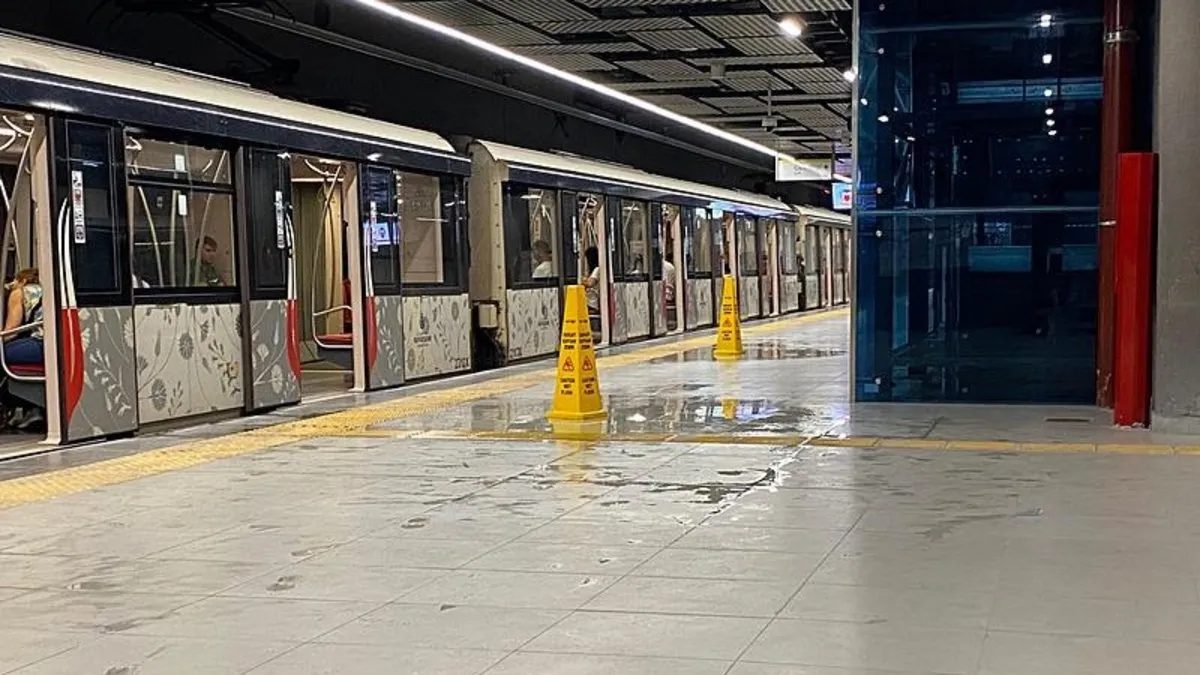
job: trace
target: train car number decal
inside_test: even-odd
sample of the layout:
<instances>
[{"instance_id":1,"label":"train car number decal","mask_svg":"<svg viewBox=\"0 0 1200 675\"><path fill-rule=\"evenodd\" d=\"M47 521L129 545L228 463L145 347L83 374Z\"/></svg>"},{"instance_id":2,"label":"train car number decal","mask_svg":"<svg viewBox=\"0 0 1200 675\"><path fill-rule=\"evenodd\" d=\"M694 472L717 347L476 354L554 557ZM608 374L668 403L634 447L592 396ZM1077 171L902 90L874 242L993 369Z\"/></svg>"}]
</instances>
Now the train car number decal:
<instances>
[{"instance_id":1,"label":"train car number decal","mask_svg":"<svg viewBox=\"0 0 1200 675\"><path fill-rule=\"evenodd\" d=\"M73 240L75 244L85 244L87 239L84 203L84 187L83 172L79 170L72 170L71 175L71 191L73 222Z\"/></svg>"},{"instance_id":2,"label":"train car number decal","mask_svg":"<svg viewBox=\"0 0 1200 675\"><path fill-rule=\"evenodd\" d=\"M287 246L285 226L284 211L283 192L277 189L274 194L275 219L276 237L276 245L278 249L285 249Z\"/></svg>"}]
</instances>

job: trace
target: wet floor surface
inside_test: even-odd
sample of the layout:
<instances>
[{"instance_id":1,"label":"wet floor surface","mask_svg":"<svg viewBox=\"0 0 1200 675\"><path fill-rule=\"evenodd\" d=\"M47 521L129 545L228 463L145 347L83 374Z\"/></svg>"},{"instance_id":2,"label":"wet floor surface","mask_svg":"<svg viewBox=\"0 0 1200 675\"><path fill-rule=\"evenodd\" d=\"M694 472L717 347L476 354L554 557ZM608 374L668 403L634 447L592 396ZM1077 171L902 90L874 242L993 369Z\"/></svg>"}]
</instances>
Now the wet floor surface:
<instances>
[{"instance_id":1,"label":"wet floor surface","mask_svg":"<svg viewBox=\"0 0 1200 675\"><path fill-rule=\"evenodd\" d=\"M171 674L524 675L872 675L1191 674L1200 662L1200 457L972 452L968 453L738 442L775 426L823 436L862 423L929 437L944 423L1003 426L987 407L946 415L934 407L889 411L846 405L845 317L800 325L750 345L778 356L720 365L684 354L601 372L616 430L714 430L708 442L574 441L345 435L298 439L279 447L0 511L0 673L131 675ZM539 429L549 390L536 383L503 396L385 423L385 430ZM1013 426L1032 435L1037 424L1099 434L1100 422L1045 421L1097 414L1089 409L1009 410Z\"/></svg>"}]
</instances>

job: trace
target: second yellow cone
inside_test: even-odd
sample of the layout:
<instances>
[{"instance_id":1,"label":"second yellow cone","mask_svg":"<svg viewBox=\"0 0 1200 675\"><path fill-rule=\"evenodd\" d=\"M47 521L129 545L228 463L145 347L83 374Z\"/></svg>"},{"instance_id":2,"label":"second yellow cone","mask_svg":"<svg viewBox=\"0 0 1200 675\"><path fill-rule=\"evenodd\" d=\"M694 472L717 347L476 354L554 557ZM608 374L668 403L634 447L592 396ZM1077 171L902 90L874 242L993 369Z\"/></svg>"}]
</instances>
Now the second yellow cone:
<instances>
[{"instance_id":1,"label":"second yellow cone","mask_svg":"<svg viewBox=\"0 0 1200 675\"><path fill-rule=\"evenodd\" d=\"M721 308L714 357L719 360L739 359L744 353L740 324L740 316L737 287L735 278L727 274L724 278Z\"/></svg>"}]
</instances>

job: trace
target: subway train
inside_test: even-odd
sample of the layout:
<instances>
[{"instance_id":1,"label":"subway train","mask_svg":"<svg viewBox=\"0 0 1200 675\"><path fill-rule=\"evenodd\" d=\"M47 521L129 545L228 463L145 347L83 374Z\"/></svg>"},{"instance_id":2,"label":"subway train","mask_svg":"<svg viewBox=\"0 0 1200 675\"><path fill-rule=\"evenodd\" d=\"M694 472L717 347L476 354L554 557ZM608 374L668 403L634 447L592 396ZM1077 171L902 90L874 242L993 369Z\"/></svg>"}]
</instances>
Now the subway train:
<instances>
[{"instance_id":1,"label":"subway train","mask_svg":"<svg viewBox=\"0 0 1200 675\"><path fill-rule=\"evenodd\" d=\"M645 173L633 168L570 155L533 151L480 140L452 142L436 134L287 100L226 80L9 34L0 34L0 195L4 225L0 275L8 282L3 334L7 342L42 338L44 356L1 358L7 425L36 429L52 445L116 436L204 415L260 412L339 391L366 391L544 357L556 352L564 286L584 282L597 341L606 346L711 327L717 317L723 274L737 276L742 317L749 320L848 302L849 218L844 214Z\"/></svg>"}]
</instances>

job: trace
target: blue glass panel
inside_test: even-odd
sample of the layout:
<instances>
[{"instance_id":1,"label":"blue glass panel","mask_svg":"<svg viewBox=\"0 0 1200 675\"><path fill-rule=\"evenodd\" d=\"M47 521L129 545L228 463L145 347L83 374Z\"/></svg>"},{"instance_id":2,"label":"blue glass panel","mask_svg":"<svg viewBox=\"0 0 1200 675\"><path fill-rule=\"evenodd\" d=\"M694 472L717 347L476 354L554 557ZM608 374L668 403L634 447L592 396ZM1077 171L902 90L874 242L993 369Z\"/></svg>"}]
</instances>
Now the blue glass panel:
<instances>
[{"instance_id":1,"label":"blue glass panel","mask_svg":"<svg viewBox=\"0 0 1200 675\"><path fill-rule=\"evenodd\" d=\"M1086 402L1093 400L1102 41L1100 3L1090 0L1012 0L1002 3L972 3L959 0L890 0L885 3L864 3L860 12L857 154L854 201L858 242L855 391L858 400L899 401Z\"/></svg>"}]
</instances>

